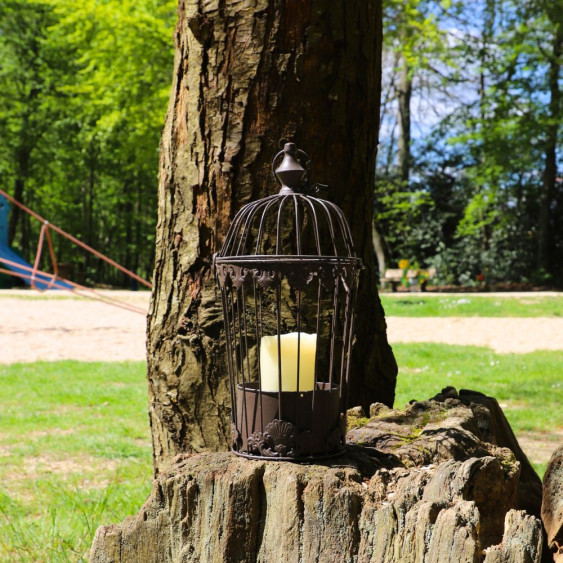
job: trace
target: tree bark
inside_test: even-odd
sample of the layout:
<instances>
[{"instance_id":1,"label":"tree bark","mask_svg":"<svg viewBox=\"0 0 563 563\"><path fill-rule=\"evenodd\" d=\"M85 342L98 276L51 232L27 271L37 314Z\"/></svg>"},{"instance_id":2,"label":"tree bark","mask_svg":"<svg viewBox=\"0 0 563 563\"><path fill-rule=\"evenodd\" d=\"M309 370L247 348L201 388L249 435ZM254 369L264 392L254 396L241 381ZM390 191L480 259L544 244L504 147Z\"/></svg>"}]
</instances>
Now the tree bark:
<instances>
[{"instance_id":1,"label":"tree bark","mask_svg":"<svg viewBox=\"0 0 563 563\"><path fill-rule=\"evenodd\" d=\"M380 97L381 2L356 2L245 0L239 2L180 0L176 42L175 69L170 102L162 137L154 288L148 320L148 382L155 474L179 452L225 449L230 434L228 385L220 305L211 268L212 255L220 248L232 217L243 204L278 191L271 175L271 160L283 140L291 139L312 156L318 181L330 184L326 197L342 207L350 221L358 253L364 262L358 301L357 336L352 361L352 373L357 379L351 390L350 404L365 405L376 401L393 404L397 365L387 341L384 314L376 291L371 222Z\"/></svg>"},{"instance_id":2,"label":"tree bark","mask_svg":"<svg viewBox=\"0 0 563 563\"><path fill-rule=\"evenodd\" d=\"M412 94L412 79L409 72L409 68L406 59L403 54L399 73L398 96L398 120L399 130L398 143L397 164L400 179L407 184L410 173L411 151L411 121L410 106Z\"/></svg>"},{"instance_id":3,"label":"tree bark","mask_svg":"<svg viewBox=\"0 0 563 563\"><path fill-rule=\"evenodd\" d=\"M546 537L549 548L553 555L553 560L557 563L563 562L563 445L560 445L553 453L547 466L543 481L541 516L546 533Z\"/></svg>"}]
</instances>

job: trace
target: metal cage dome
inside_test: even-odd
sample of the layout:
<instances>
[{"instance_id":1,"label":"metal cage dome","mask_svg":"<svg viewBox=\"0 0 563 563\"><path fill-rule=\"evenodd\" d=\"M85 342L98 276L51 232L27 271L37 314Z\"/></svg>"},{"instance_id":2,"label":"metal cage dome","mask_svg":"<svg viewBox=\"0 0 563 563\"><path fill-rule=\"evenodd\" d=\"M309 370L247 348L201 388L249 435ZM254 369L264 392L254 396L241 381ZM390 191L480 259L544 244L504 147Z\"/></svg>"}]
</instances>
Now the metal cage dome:
<instances>
[{"instance_id":1,"label":"metal cage dome","mask_svg":"<svg viewBox=\"0 0 563 563\"><path fill-rule=\"evenodd\" d=\"M273 168L283 155L283 161L274 173L281 186L280 192L246 205L236 214L218 257L237 256L252 256L256 257L275 256L295 256L356 257L350 229L342 210L332 202L318 198L312 194L319 190L317 186L307 187L307 180L311 173L310 158L302 151L296 149L294 143L287 143L284 149L274 158ZM303 191L313 192L308 194Z\"/></svg>"}]
</instances>

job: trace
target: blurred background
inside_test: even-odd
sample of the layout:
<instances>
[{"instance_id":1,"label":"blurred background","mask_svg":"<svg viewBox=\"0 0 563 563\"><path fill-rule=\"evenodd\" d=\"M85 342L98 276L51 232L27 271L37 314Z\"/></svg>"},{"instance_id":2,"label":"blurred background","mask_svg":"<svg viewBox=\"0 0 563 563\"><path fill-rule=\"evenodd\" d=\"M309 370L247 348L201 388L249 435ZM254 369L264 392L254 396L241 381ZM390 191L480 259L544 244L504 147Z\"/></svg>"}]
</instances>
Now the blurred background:
<instances>
[{"instance_id":1,"label":"blurred background","mask_svg":"<svg viewBox=\"0 0 563 563\"><path fill-rule=\"evenodd\" d=\"M173 29L176 22L176 2L154 0L126 1L5 0L0 8L0 187L21 202L84 242L99 249L127 268L150 280L152 274L157 201L158 145L170 89L173 60ZM66 276L81 283L96 283L128 287L130 282L122 274L61 237L53 239L58 260L65 266ZM40 224L14 207L9 218L9 241L13 249L28 259L35 250Z\"/></svg>"},{"instance_id":2,"label":"blurred background","mask_svg":"<svg viewBox=\"0 0 563 563\"><path fill-rule=\"evenodd\" d=\"M403 258L427 268L436 267L436 283L471 285L517 282L561 286L563 269L563 179L559 173L561 166L560 142L562 105L560 68L563 61L563 2L559 0L478 0L464 1L384 0L384 50L381 142L378 156L375 213L376 226L382 241L378 263L396 263Z\"/></svg>"},{"instance_id":3,"label":"blurred background","mask_svg":"<svg viewBox=\"0 0 563 563\"><path fill-rule=\"evenodd\" d=\"M435 268L434 285L513 284L559 287L563 286L563 181L560 170L561 73L563 30L563 0L384 0L383 84L380 140L375 191L374 235L381 274L406 259L413 268ZM78 3L67 0L4 0L0 9L0 188L44 217L148 280L152 274L159 142L171 81L176 2L167 0L88 0ZM56 253L67 274L76 281L127 287L130 282L119 272L57 236ZM15 208L9 218L9 241L13 249L27 257L34 251L40 225Z\"/></svg>"}]
</instances>

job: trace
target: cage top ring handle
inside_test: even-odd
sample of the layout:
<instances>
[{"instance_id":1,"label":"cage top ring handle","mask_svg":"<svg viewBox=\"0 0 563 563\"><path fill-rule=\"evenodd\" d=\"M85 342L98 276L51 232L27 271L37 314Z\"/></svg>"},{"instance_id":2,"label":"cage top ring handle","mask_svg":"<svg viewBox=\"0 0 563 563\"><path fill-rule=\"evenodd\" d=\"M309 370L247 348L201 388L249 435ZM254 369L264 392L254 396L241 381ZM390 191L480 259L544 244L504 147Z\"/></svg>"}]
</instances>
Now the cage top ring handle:
<instances>
[{"instance_id":1,"label":"cage top ring handle","mask_svg":"<svg viewBox=\"0 0 563 563\"><path fill-rule=\"evenodd\" d=\"M307 153L300 149L298 149L294 143L289 142L284 144L283 150L276 154L272 162L272 172L276 181L281 187L280 193L302 192L307 191L307 187L311 179L313 170L312 160Z\"/></svg>"}]
</instances>

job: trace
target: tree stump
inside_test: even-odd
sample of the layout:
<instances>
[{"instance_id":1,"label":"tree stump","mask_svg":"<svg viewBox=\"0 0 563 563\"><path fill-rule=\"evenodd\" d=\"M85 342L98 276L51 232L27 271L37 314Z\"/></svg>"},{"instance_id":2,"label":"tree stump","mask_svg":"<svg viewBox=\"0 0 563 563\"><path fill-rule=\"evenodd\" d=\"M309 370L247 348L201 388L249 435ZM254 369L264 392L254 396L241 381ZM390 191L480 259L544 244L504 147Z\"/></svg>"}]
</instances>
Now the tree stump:
<instances>
[{"instance_id":1,"label":"tree stump","mask_svg":"<svg viewBox=\"0 0 563 563\"><path fill-rule=\"evenodd\" d=\"M563 446L559 446L552 455L546 470L543 482L543 498L541 510L541 515L546 532L549 549L553 554L553 560L557 563L563 563Z\"/></svg>"},{"instance_id":2,"label":"tree stump","mask_svg":"<svg viewBox=\"0 0 563 563\"><path fill-rule=\"evenodd\" d=\"M521 510L523 504L538 515L541 503L541 483L522 452L509 449L512 433L496 401L479 394L448 389L430 401L411 402L404 411L392 410L379 404L372 405L369 420L358 407L350 412L349 448L344 456L314 464L248 460L229 453L204 453L180 456L154 480L152 491L141 511L118 525L102 526L97 532L91 552L91 562L258 562L439 562L493 562L540 561L542 552L542 522Z\"/></svg>"}]
</instances>

